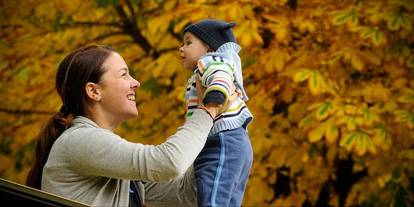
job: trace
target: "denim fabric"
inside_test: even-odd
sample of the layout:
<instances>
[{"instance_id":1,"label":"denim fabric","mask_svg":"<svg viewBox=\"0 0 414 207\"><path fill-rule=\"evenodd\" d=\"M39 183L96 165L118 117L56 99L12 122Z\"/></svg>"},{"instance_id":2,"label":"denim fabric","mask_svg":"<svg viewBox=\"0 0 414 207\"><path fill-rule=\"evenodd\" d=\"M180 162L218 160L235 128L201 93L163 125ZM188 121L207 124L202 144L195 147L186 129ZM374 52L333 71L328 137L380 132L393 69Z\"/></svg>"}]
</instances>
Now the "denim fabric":
<instances>
[{"instance_id":1,"label":"denim fabric","mask_svg":"<svg viewBox=\"0 0 414 207\"><path fill-rule=\"evenodd\" d=\"M221 132L212 136L209 136L205 146L197 158L194 164L195 174L197 182L197 192L198 206L216 206L220 207L231 206L241 206L244 192L246 186L253 160L253 153L249 137L243 127L235 129Z\"/></svg>"}]
</instances>

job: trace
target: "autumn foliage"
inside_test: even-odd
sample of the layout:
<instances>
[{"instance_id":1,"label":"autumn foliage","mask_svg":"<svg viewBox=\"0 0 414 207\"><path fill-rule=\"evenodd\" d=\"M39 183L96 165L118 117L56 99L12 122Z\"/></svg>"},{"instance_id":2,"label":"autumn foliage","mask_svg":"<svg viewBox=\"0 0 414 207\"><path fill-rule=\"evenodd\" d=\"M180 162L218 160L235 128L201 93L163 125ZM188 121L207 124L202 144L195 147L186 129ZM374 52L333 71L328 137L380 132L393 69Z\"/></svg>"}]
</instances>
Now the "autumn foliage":
<instances>
[{"instance_id":1,"label":"autumn foliage","mask_svg":"<svg viewBox=\"0 0 414 207\"><path fill-rule=\"evenodd\" d=\"M184 120L184 87L190 74L183 67L177 50L181 43L181 31L188 23L207 18L216 18L236 22L235 33L242 48L241 55L246 90L251 99L247 104L255 117L249 129L254 151L254 162L243 206L410 206L414 201L414 0L409 0L258 0L222 1L204 0L166 0L152 1L130 0L65 1L61 0L17 0L0 2L0 177L23 183L33 159L35 137L49 116L60 108L61 104L54 89L54 78L59 61L72 50L80 46L94 43L111 45L124 57L134 75L142 84L137 94L139 118L122 124L116 131L131 141L152 144L162 143Z\"/></svg>"}]
</instances>

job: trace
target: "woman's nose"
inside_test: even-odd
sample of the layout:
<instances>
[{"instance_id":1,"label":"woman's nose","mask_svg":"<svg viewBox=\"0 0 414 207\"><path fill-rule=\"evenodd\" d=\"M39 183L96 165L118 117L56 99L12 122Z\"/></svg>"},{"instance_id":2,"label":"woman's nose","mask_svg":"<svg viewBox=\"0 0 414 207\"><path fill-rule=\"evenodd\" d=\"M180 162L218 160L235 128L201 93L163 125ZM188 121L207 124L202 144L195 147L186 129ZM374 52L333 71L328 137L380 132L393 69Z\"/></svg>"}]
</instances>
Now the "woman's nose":
<instances>
[{"instance_id":1,"label":"woman's nose","mask_svg":"<svg viewBox=\"0 0 414 207\"><path fill-rule=\"evenodd\" d=\"M182 53L183 51L183 47L185 46L183 46L179 48L179 52Z\"/></svg>"},{"instance_id":2,"label":"woman's nose","mask_svg":"<svg viewBox=\"0 0 414 207\"><path fill-rule=\"evenodd\" d=\"M132 88L136 89L140 87L140 82L133 78L132 77L131 86Z\"/></svg>"}]
</instances>

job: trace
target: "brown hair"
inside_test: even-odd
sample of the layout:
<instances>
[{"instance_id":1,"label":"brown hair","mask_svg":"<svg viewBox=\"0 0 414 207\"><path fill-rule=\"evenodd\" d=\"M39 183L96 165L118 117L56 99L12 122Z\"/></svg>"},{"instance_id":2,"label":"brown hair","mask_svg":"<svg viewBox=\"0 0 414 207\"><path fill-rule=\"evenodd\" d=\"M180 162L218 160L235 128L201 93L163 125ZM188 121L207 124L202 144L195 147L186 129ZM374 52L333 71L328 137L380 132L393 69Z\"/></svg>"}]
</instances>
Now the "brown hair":
<instances>
[{"instance_id":1,"label":"brown hair","mask_svg":"<svg viewBox=\"0 0 414 207\"><path fill-rule=\"evenodd\" d=\"M52 116L38 136L35 152L35 162L27 177L26 184L31 187L39 189L41 188L41 180L44 166L47 160L53 144L57 139L66 129L72 125L72 118L79 115L85 115L85 109L87 101L87 97L85 87L88 82L98 83L101 77L105 71L103 67L104 62L114 50L107 46L92 45L75 50L65 57L59 65L56 77L56 89L63 103L60 111Z\"/></svg>"}]
</instances>

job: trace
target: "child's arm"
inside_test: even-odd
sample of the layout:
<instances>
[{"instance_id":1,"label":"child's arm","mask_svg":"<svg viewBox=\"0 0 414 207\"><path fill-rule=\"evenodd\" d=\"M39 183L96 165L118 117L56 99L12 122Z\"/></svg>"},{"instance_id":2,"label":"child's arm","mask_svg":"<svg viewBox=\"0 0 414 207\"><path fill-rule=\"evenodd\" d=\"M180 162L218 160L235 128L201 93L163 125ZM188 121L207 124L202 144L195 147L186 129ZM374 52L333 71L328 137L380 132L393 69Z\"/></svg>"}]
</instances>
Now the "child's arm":
<instances>
[{"instance_id":1,"label":"child's arm","mask_svg":"<svg viewBox=\"0 0 414 207\"><path fill-rule=\"evenodd\" d=\"M233 71L233 67L231 62L219 56L209 55L199 60L198 64L199 74L201 77L202 85L206 87L205 96L204 94L203 102L204 104L211 103L226 104L230 95L231 95L231 91L234 86L233 82L234 80Z\"/></svg>"}]
</instances>

